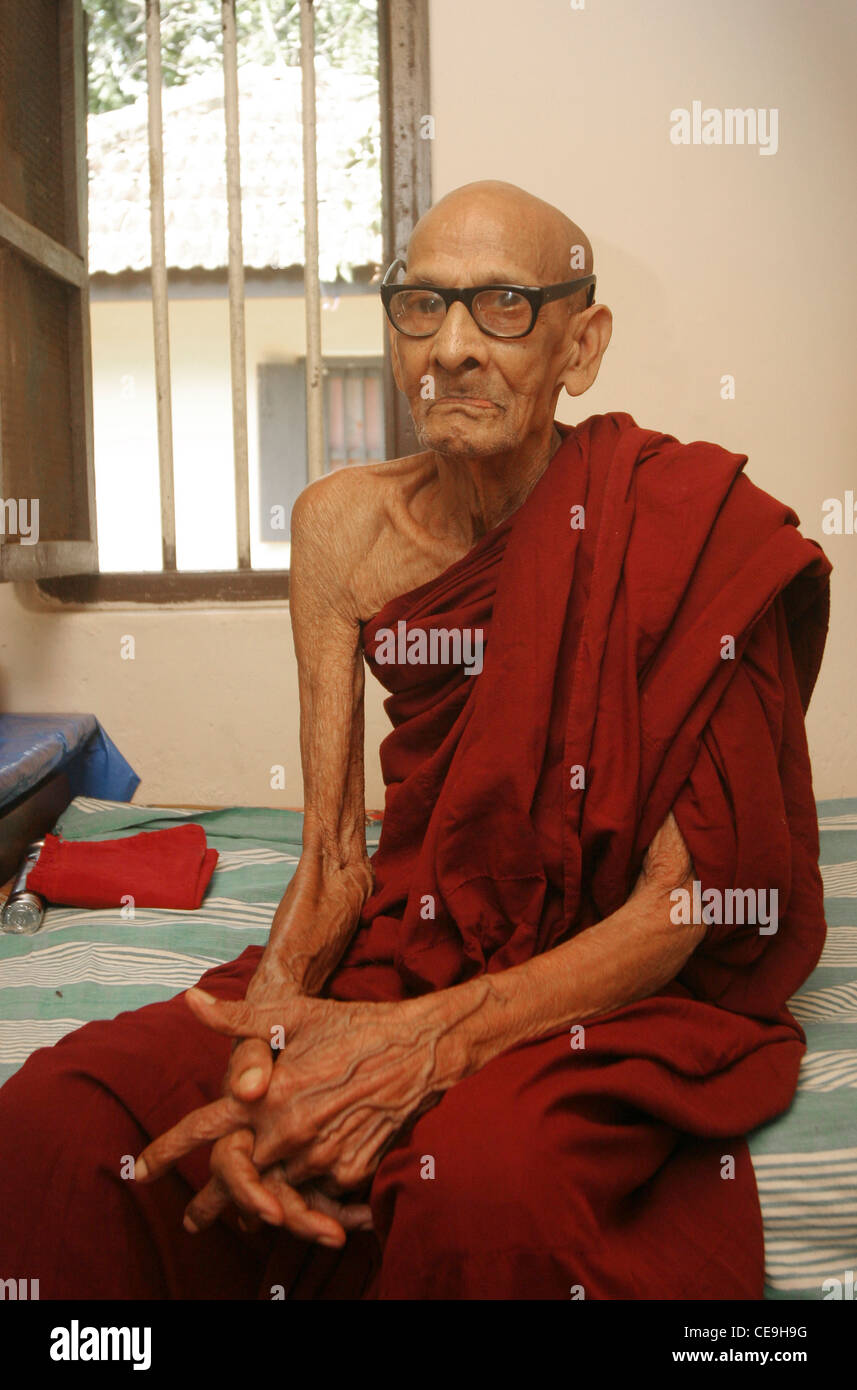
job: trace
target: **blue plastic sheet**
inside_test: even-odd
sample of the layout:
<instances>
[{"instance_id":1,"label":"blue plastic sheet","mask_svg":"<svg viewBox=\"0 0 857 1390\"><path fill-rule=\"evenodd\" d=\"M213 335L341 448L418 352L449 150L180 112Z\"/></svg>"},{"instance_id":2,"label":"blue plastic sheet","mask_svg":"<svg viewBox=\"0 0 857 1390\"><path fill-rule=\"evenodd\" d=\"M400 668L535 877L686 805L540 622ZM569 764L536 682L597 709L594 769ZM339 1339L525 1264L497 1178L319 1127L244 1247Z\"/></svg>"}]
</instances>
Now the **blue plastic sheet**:
<instances>
[{"instance_id":1,"label":"blue plastic sheet","mask_svg":"<svg viewBox=\"0 0 857 1390\"><path fill-rule=\"evenodd\" d=\"M73 796L81 795L123 802L130 801L141 780L92 714L0 714L0 808L12 803L60 770L66 771Z\"/></svg>"}]
</instances>

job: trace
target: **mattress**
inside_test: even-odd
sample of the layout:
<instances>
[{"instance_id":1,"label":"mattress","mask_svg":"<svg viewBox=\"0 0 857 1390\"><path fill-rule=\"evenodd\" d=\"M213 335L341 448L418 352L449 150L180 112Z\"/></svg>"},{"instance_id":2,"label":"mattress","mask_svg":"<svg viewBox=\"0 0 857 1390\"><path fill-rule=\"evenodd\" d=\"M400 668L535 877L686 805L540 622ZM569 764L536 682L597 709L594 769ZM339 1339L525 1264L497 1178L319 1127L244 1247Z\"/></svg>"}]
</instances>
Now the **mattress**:
<instances>
[{"instance_id":1,"label":"mattress","mask_svg":"<svg viewBox=\"0 0 857 1390\"><path fill-rule=\"evenodd\" d=\"M249 944L265 944L275 909L300 857L302 814L263 808L233 808L207 812L130 805L78 796L62 815L55 829L67 839L108 839L192 820L204 827L209 844L219 851L218 863L202 907L193 913L156 909L86 910L49 906L42 929L33 937L0 934L0 1084L37 1048L49 1045L83 1023L168 998L192 985L210 966L233 959ZM795 1101L785 1114L748 1136L766 1232L766 1299L821 1299L841 1297L857 1264L857 798L818 804L828 938L820 964L792 1001L792 1010L806 1031L808 1042ZM381 827L377 822L366 827L369 851L376 847Z\"/></svg>"},{"instance_id":2,"label":"mattress","mask_svg":"<svg viewBox=\"0 0 857 1390\"><path fill-rule=\"evenodd\" d=\"M141 780L92 714L0 714L0 810L15 803L60 770L67 774L72 794L109 797L121 802L131 799Z\"/></svg>"}]
</instances>

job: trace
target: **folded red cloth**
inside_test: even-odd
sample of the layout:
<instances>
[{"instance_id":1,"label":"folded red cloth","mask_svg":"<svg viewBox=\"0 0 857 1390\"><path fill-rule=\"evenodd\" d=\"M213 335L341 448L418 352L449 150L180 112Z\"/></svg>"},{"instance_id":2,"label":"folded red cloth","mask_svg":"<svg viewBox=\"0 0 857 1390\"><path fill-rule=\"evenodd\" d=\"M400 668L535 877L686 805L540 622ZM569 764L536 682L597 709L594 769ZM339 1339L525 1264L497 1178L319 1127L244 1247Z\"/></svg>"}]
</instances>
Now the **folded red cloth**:
<instances>
[{"instance_id":1,"label":"folded red cloth","mask_svg":"<svg viewBox=\"0 0 857 1390\"><path fill-rule=\"evenodd\" d=\"M123 899L133 898L133 906L198 909L217 863L218 851L207 848L204 828L192 823L101 842L68 841L48 834L36 864L28 876L27 888L53 902L73 906L99 908L123 905Z\"/></svg>"}]
</instances>

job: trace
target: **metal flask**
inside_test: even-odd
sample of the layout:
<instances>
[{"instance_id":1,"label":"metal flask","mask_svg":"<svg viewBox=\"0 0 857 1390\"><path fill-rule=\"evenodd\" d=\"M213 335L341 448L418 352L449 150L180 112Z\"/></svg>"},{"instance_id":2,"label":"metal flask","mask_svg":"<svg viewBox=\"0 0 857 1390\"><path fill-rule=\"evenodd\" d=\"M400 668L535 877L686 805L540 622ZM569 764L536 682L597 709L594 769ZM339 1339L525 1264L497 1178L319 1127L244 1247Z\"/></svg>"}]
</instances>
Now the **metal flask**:
<instances>
[{"instance_id":1,"label":"metal flask","mask_svg":"<svg viewBox=\"0 0 857 1390\"><path fill-rule=\"evenodd\" d=\"M39 930L44 918L45 902L40 896L26 888L26 880L39 855L44 843L44 838L28 846L25 857L0 916L0 928L7 933L22 934L32 934Z\"/></svg>"}]
</instances>

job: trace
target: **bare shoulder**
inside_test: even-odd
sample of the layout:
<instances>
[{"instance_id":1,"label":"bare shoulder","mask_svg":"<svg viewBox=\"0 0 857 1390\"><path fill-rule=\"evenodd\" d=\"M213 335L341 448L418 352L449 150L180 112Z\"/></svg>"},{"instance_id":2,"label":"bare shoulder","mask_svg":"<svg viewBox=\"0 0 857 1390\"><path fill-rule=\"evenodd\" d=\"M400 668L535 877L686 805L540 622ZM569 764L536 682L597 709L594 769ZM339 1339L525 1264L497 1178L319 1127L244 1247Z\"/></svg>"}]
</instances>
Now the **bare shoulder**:
<instances>
[{"instance_id":1,"label":"bare shoulder","mask_svg":"<svg viewBox=\"0 0 857 1390\"><path fill-rule=\"evenodd\" d=\"M343 606L362 622L396 592L385 578L395 568L394 561L401 545L402 517L408 514L413 500L433 478L434 472L429 456L421 454L375 464L360 464L339 468L306 486L295 502L291 517L292 570L311 570L313 583L325 586L338 607Z\"/></svg>"},{"instance_id":2,"label":"bare shoulder","mask_svg":"<svg viewBox=\"0 0 857 1390\"><path fill-rule=\"evenodd\" d=\"M365 544L373 528L382 528L393 506L427 475L427 455L414 455L403 458L374 464L357 464L339 468L308 485L298 496L292 511L292 531L299 539L311 542L314 538L330 541L329 527L336 523L349 523L343 528L358 543Z\"/></svg>"}]
</instances>

